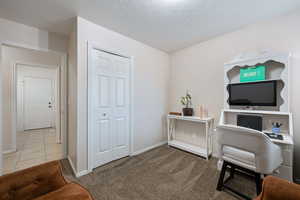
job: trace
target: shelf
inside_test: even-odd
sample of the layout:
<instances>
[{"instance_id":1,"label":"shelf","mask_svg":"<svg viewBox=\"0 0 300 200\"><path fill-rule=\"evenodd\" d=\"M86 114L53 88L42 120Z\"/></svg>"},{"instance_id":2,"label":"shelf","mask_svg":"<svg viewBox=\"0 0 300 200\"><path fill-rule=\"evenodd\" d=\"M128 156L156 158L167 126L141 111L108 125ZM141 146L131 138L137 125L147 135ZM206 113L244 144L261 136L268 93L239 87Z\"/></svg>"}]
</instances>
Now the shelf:
<instances>
[{"instance_id":1,"label":"shelf","mask_svg":"<svg viewBox=\"0 0 300 200\"><path fill-rule=\"evenodd\" d=\"M175 140L170 140L172 141L168 141L168 145L181 149L194 154L207 158L209 156L210 152L206 152L208 151L204 148L194 145L189 144L181 141Z\"/></svg>"},{"instance_id":2,"label":"shelf","mask_svg":"<svg viewBox=\"0 0 300 200\"><path fill-rule=\"evenodd\" d=\"M255 110L251 110L235 109L225 109L222 111L226 112L237 113L246 113L261 114L276 115L288 115L288 116L292 113L286 112L275 111L271 111Z\"/></svg>"},{"instance_id":3,"label":"shelf","mask_svg":"<svg viewBox=\"0 0 300 200\"><path fill-rule=\"evenodd\" d=\"M282 112L290 112L290 74L290 59L291 57L289 53L279 53L269 52L265 52L256 52L248 53L241 55L237 57L232 61L224 65L224 107L227 109L234 108L238 109L242 107L243 109L243 106L236 107L230 106L228 101L229 95L227 88L229 84L241 83L240 80L240 69L242 68L260 65L265 65L265 73L266 81L278 81L277 88L277 105L269 109L263 106L259 106L263 110L274 110ZM256 82L262 82L260 81L253 81Z\"/></svg>"},{"instance_id":4,"label":"shelf","mask_svg":"<svg viewBox=\"0 0 300 200\"><path fill-rule=\"evenodd\" d=\"M226 129L230 131L235 131L251 133L258 134L265 134L262 132L271 132L269 131L258 131L256 130L243 127L229 124L222 124L218 125L218 128L225 129ZM279 144L281 144L294 145L292 136L287 133L281 133L282 137L283 135L283 140L281 140L269 138L272 142Z\"/></svg>"},{"instance_id":5,"label":"shelf","mask_svg":"<svg viewBox=\"0 0 300 200\"><path fill-rule=\"evenodd\" d=\"M235 84L246 83L244 84L249 83L257 83L271 81L282 81L282 82L284 81L280 78L278 79L269 79L257 81L242 82L238 81L231 82L228 84Z\"/></svg>"},{"instance_id":6,"label":"shelf","mask_svg":"<svg viewBox=\"0 0 300 200\"><path fill-rule=\"evenodd\" d=\"M173 119L184 120L188 121L201 122L205 123L206 122L213 120L213 118L212 117L202 118L194 116L183 116L171 115L166 116L169 118L167 119Z\"/></svg>"},{"instance_id":7,"label":"shelf","mask_svg":"<svg viewBox=\"0 0 300 200\"><path fill-rule=\"evenodd\" d=\"M282 140L275 139L271 139L272 142L279 144L283 144L292 145L294 144L293 140L291 136L287 134L280 134L282 135L284 139Z\"/></svg>"}]
</instances>

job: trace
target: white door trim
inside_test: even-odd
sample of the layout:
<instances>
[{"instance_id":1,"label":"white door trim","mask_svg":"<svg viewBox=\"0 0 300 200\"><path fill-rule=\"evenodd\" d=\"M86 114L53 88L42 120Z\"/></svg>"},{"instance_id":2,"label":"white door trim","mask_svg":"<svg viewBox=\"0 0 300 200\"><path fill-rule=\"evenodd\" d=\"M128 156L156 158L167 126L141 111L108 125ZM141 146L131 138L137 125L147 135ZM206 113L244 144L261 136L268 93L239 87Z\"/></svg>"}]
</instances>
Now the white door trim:
<instances>
[{"instance_id":1,"label":"white door trim","mask_svg":"<svg viewBox=\"0 0 300 200\"><path fill-rule=\"evenodd\" d=\"M134 57L132 56L127 56L117 51L108 50L101 47L101 46L91 42L87 42L88 48L88 53L87 51L88 57L88 171L91 172L93 169L93 135L91 134L92 120L92 111L91 113L92 107L92 88L89 87L92 83L91 84L92 79L90 78L92 75L91 64L92 66L92 50L95 49L111 54L127 58L130 60L130 65L129 82L130 80L129 89L129 99L130 103L129 116L129 153L130 157L133 153L133 144L134 146L133 139L133 126L134 128L133 119L133 115L134 95L133 89L134 83L133 85L134 76L133 72L134 66Z\"/></svg>"},{"instance_id":2,"label":"white door trim","mask_svg":"<svg viewBox=\"0 0 300 200\"><path fill-rule=\"evenodd\" d=\"M52 52L57 54L61 56L60 75L61 75L60 80L61 84L60 85L60 105L61 129L60 127L61 133L61 141L63 145L64 151L64 158L66 158L67 152L67 97L67 57L67 53L40 48L20 43L17 43L9 41L4 41L0 40L0 67L2 67L2 46L4 45L14 47L40 51L45 52ZM0 73L0 175L2 175L3 169L3 149L2 140L3 136L2 127L3 120L2 116L3 114L2 103L2 77L2 73Z\"/></svg>"}]
</instances>

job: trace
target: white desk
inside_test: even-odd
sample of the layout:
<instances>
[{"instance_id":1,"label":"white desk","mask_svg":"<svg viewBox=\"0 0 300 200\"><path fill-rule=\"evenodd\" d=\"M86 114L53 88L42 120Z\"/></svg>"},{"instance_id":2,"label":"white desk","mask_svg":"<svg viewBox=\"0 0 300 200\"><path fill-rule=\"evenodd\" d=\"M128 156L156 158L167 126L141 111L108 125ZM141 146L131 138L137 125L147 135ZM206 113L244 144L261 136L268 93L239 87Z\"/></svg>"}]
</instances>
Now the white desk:
<instances>
[{"instance_id":1,"label":"white desk","mask_svg":"<svg viewBox=\"0 0 300 200\"><path fill-rule=\"evenodd\" d=\"M175 115L168 115L167 117L168 131L168 145L187 151L192 153L207 158L205 159L209 159L209 158L212 153L212 136L214 119L212 118L206 118L202 119L198 117L177 116ZM204 123L205 125L205 146L196 145L185 142L175 139L176 129L176 122L177 120L188 121L198 123Z\"/></svg>"},{"instance_id":2,"label":"white desk","mask_svg":"<svg viewBox=\"0 0 300 200\"><path fill-rule=\"evenodd\" d=\"M236 125L237 115L240 114L260 115L263 119L263 126L264 132L271 132L272 125L271 122L274 121L281 121L284 125L282 129L283 140L271 139L272 142L277 144L282 150L283 162L281 166L273 175L283 178L290 181L293 181L293 150L294 146L293 137L293 121L292 114L288 112L265 111L253 110L244 110L230 109L226 109L222 111L219 123L220 125L224 124L229 125Z\"/></svg>"},{"instance_id":3,"label":"white desk","mask_svg":"<svg viewBox=\"0 0 300 200\"><path fill-rule=\"evenodd\" d=\"M281 133L279 134L283 136L283 140L274 139L270 138L272 142L277 144L279 145L283 144L290 145L294 145L293 138L288 134L285 133Z\"/></svg>"}]
</instances>

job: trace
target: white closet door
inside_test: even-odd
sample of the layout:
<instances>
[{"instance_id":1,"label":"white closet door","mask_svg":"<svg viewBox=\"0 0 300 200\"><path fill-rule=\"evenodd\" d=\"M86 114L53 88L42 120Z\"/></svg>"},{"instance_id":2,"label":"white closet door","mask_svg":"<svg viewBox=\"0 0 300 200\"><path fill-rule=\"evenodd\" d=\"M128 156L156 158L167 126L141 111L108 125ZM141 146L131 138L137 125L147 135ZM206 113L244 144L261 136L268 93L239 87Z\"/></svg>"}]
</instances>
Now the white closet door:
<instances>
[{"instance_id":1,"label":"white closet door","mask_svg":"<svg viewBox=\"0 0 300 200\"><path fill-rule=\"evenodd\" d=\"M109 162L129 155L129 81L130 59L111 54L98 50L92 50L92 78L92 85L88 87L92 87L92 119L88 120L93 120L92 124L93 146L94 168Z\"/></svg>"},{"instance_id":2,"label":"white closet door","mask_svg":"<svg viewBox=\"0 0 300 200\"><path fill-rule=\"evenodd\" d=\"M24 80L24 103L23 101L24 109L24 130L33 129L46 128L51 127L53 115L52 108L52 98L54 93L54 89L52 84L52 80L44 78L25 77Z\"/></svg>"}]
</instances>

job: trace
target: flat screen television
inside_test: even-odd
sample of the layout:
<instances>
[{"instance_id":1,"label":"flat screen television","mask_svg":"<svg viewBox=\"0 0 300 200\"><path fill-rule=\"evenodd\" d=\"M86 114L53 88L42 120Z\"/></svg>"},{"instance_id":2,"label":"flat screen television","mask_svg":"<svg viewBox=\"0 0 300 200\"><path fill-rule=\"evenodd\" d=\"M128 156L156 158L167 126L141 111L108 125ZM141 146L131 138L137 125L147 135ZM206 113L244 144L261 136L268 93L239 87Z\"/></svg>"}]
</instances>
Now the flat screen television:
<instances>
[{"instance_id":1,"label":"flat screen television","mask_svg":"<svg viewBox=\"0 0 300 200\"><path fill-rule=\"evenodd\" d=\"M230 84L228 85L229 99L229 105L246 106L276 106L277 104L277 82L275 81L263 81L259 82L252 82L244 83Z\"/></svg>"}]
</instances>

